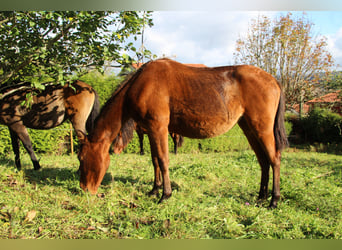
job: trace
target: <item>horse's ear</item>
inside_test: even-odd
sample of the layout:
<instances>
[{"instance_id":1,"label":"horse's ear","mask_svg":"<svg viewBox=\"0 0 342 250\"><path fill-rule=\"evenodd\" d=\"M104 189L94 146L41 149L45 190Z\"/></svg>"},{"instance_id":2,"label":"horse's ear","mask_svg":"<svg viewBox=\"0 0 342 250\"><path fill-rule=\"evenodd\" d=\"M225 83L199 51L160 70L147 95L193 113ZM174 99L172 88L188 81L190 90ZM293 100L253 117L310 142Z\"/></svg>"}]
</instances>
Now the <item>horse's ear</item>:
<instances>
[{"instance_id":1,"label":"horse's ear","mask_svg":"<svg viewBox=\"0 0 342 250\"><path fill-rule=\"evenodd\" d=\"M79 130L76 131L76 132L79 140L81 144L84 144L88 142L88 140L87 136L83 131Z\"/></svg>"}]
</instances>

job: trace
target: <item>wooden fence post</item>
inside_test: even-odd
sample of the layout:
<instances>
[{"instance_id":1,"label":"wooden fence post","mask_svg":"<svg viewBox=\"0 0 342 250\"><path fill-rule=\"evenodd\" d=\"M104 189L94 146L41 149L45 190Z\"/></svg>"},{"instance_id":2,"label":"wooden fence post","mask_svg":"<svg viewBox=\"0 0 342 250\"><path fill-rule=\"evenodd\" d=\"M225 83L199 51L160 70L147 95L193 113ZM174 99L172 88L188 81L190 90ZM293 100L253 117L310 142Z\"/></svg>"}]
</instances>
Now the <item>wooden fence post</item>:
<instances>
[{"instance_id":1,"label":"wooden fence post","mask_svg":"<svg viewBox=\"0 0 342 250\"><path fill-rule=\"evenodd\" d=\"M73 136L73 128L71 122L70 124L70 139L71 149L71 153L72 157L74 153L74 149Z\"/></svg>"}]
</instances>

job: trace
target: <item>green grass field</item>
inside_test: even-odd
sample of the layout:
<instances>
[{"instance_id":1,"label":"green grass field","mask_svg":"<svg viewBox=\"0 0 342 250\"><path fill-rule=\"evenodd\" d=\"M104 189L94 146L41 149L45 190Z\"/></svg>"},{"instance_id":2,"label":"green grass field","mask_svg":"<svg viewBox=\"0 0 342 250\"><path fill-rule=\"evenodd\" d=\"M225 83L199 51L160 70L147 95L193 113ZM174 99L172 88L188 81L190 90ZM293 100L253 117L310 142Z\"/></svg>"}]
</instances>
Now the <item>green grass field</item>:
<instances>
[{"instance_id":1,"label":"green grass field","mask_svg":"<svg viewBox=\"0 0 342 250\"><path fill-rule=\"evenodd\" d=\"M305 152L289 149L282 156L281 187L282 197L277 210L267 210L269 200L260 206L256 203L260 182L260 168L253 152L249 150L236 152L220 153L181 153L177 155L170 154L170 177L172 182L173 192L172 198L162 204L157 204L158 198L145 195L152 188L153 178L153 169L149 155L142 156L128 153L112 157L110 166L97 195L93 196L83 192L79 187L79 180L77 175L78 161L76 156L57 156L41 155L42 170L35 172L27 155L22 153L23 170L18 172L14 169L13 154L0 157L0 238L76 239L100 239L113 238L148 239L164 238L177 239L231 239L342 239L342 156L330 154Z\"/></svg>"}]
</instances>

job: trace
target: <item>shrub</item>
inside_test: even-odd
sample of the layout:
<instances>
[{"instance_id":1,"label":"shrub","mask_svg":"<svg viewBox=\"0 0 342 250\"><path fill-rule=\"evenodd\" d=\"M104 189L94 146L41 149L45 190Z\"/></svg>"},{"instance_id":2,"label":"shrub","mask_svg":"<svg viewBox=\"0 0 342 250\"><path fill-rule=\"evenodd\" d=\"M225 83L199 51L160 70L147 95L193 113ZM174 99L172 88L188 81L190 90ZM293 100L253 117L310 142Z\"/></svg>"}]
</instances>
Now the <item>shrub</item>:
<instances>
[{"instance_id":1,"label":"shrub","mask_svg":"<svg viewBox=\"0 0 342 250\"><path fill-rule=\"evenodd\" d=\"M237 125L228 132L220 136L212 138L206 139L196 139L184 138L183 146L178 148L179 153L217 152L237 151L250 149L249 144L241 129ZM136 153L140 152L140 147L138 137L135 132L132 140L125 149L124 152L129 153ZM144 142L144 149L146 154L150 154L150 147L148 138L145 135ZM173 153L173 148L174 146L171 137L169 137L169 151Z\"/></svg>"},{"instance_id":2,"label":"shrub","mask_svg":"<svg viewBox=\"0 0 342 250\"><path fill-rule=\"evenodd\" d=\"M7 126L0 125L0 154L3 155L7 152L11 151L12 150L11 139L9 131L7 127Z\"/></svg>"},{"instance_id":3,"label":"shrub","mask_svg":"<svg viewBox=\"0 0 342 250\"><path fill-rule=\"evenodd\" d=\"M325 143L330 142L342 142L342 117L339 115L328 110L323 109L319 108L315 108L309 112L308 116L304 118L302 122L305 133L305 137L309 143L317 142L321 142Z\"/></svg>"},{"instance_id":4,"label":"shrub","mask_svg":"<svg viewBox=\"0 0 342 250\"><path fill-rule=\"evenodd\" d=\"M33 145L33 150L37 153L44 153L61 154L66 152L68 147L65 146L66 142L65 138L70 134L69 123L65 123L60 126L53 129L45 130L40 130L28 129L31 141ZM10 134L8 128L2 125L0 127L0 154L4 154L10 152L12 152L12 148ZM24 148L21 143L21 152L26 152Z\"/></svg>"},{"instance_id":5,"label":"shrub","mask_svg":"<svg viewBox=\"0 0 342 250\"><path fill-rule=\"evenodd\" d=\"M328 110L319 108L315 108L309 112L308 116L301 119L291 117L291 122L293 125L293 130L290 138L292 142L297 143L311 143L309 144L318 143L342 143L342 117L339 115Z\"/></svg>"}]
</instances>

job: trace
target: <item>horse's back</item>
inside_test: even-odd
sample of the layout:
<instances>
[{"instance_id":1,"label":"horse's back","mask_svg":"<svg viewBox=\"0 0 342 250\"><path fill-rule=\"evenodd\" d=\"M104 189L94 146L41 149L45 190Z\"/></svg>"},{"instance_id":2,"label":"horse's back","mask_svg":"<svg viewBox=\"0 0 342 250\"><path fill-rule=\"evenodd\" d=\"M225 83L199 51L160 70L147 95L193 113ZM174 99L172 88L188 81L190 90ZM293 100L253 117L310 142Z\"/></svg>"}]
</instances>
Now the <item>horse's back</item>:
<instances>
[{"instance_id":1,"label":"horse's back","mask_svg":"<svg viewBox=\"0 0 342 250\"><path fill-rule=\"evenodd\" d=\"M132 85L128 94L131 105L136 111L135 115L138 122L147 123L154 121L164 122L168 124L169 131L193 138L206 138L215 136L223 133L229 130L235 123L242 112L240 102L236 100L239 95L239 90L235 82L230 79L226 79L222 69L216 70L208 68L199 68L188 67L170 60L158 60L148 64L144 70ZM228 96L229 92L234 94Z\"/></svg>"},{"instance_id":2,"label":"horse's back","mask_svg":"<svg viewBox=\"0 0 342 250\"><path fill-rule=\"evenodd\" d=\"M278 105L280 89L276 81L271 75L256 67L246 65L209 68L193 68L167 59L149 62L130 88L129 97L136 111L136 118L143 123L150 120L165 120L168 124L170 132L174 132L191 138L205 138L217 136L228 131L246 113L262 115L263 109L271 109L266 106L272 105L271 114Z\"/></svg>"}]
</instances>

